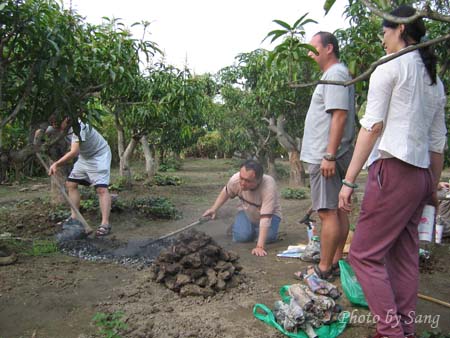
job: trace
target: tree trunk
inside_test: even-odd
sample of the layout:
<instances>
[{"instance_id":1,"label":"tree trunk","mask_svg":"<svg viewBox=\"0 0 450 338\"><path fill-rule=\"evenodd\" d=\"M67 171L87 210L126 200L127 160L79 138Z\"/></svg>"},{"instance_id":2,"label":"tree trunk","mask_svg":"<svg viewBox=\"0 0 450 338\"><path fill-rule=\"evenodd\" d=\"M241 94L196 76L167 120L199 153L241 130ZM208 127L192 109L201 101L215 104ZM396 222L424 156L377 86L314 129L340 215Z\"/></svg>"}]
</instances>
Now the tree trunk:
<instances>
[{"instance_id":1,"label":"tree trunk","mask_svg":"<svg viewBox=\"0 0 450 338\"><path fill-rule=\"evenodd\" d=\"M172 152L173 158L177 161L181 161L182 159L181 153L178 151L174 151Z\"/></svg>"},{"instance_id":2,"label":"tree trunk","mask_svg":"<svg viewBox=\"0 0 450 338\"><path fill-rule=\"evenodd\" d=\"M290 169L290 176L289 185L293 187L299 186L301 187L305 186L305 177L306 175L302 164L300 160L300 153L297 149L292 151L288 152L289 157Z\"/></svg>"},{"instance_id":3,"label":"tree trunk","mask_svg":"<svg viewBox=\"0 0 450 338\"><path fill-rule=\"evenodd\" d=\"M283 115L280 115L277 120L276 124L274 118L264 119L268 124L269 129L277 135L277 139L281 146L287 151L289 155L290 171L290 176L289 185L292 187L304 187L306 182L305 181L305 172L302 164L300 160L300 155L299 150L301 147L301 140L292 138L285 130L284 126L286 122Z\"/></svg>"},{"instance_id":4,"label":"tree trunk","mask_svg":"<svg viewBox=\"0 0 450 338\"><path fill-rule=\"evenodd\" d=\"M149 145L147 137L145 135L141 137L141 142L144 154L145 160L145 170L148 177L148 179L152 179L156 172L156 162Z\"/></svg>"},{"instance_id":5,"label":"tree trunk","mask_svg":"<svg viewBox=\"0 0 450 338\"><path fill-rule=\"evenodd\" d=\"M160 146L159 153L159 163L165 163L166 152L165 151L162 146L161 148Z\"/></svg>"},{"instance_id":6,"label":"tree trunk","mask_svg":"<svg viewBox=\"0 0 450 338\"><path fill-rule=\"evenodd\" d=\"M136 138L132 137L129 143L122 156L120 156L119 174L121 177L126 179L126 186L129 187L131 186L131 173L130 162L132 154L135 148L136 148L137 142Z\"/></svg>"},{"instance_id":7,"label":"tree trunk","mask_svg":"<svg viewBox=\"0 0 450 338\"><path fill-rule=\"evenodd\" d=\"M114 110L115 120L115 124L117 132L118 138L118 153L120 159L123 155L125 151L125 138L124 129L121 123L120 124L119 113L119 109Z\"/></svg>"},{"instance_id":8,"label":"tree trunk","mask_svg":"<svg viewBox=\"0 0 450 338\"><path fill-rule=\"evenodd\" d=\"M275 164L275 157L271 151L268 155L267 160L268 170L268 175L272 176L275 179L277 179L277 174Z\"/></svg>"}]
</instances>

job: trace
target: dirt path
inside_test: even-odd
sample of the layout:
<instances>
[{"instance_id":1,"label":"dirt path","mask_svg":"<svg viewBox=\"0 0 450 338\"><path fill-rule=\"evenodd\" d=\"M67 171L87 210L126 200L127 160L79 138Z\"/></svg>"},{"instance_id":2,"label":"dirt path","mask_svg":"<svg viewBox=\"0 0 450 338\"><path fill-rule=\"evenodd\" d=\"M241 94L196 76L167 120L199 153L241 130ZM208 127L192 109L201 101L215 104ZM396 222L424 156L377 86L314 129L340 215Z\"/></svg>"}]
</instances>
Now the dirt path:
<instances>
[{"instance_id":1,"label":"dirt path","mask_svg":"<svg viewBox=\"0 0 450 338\"><path fill-rule=\"evenodd\" d=\"M250 255L253 244L234 244L226 234L227 227L232 223L237 201L231 201L219 211L218 219L200 225L196 228L211 235L223 248L237 252L243 267L244 281L239 287L210 298L192 297L181 298L176 294L150 280L148 268L141 269L110 263L89 262L60 254L43 257L20 256L16 265L0 266L0 338L34 337L39 338L78 338L101 337L91 318L97 313L125 312L123 319L129 327L123 337L206 337L284 337L276 331L254 318L252 312L254 304L263 303L271 307L274 301L279 299L278 290L282 285L294 283L293 273L307 264L294 259L279 259L275 254L292 244L306 241L306 230L296 222L305 212L309 206L309 200L282 200L284 218L280 229L282 233L281 240L269 246L269 256L260 258ZM176 221L152 221L135 214L112 214L113 237L121 241L132 239L155 238L186 225L197 219L212 202L230 174L230 163L225 161L187 160L182 171L175 174L182 177L185 183L181 186L155 187L148 188L136 187L130 192L120 192L118 197L124 199L146 194L169 197L183 213L183 218ZM450 275L448 267L440 263L434 274L421 275L421 292L448 302L450 301L449 279ZM428 322L418 323L419 332L431 331L436 324L442 332L450 332L450 309L419 299L418 314L428 317ZM340 303L360 321L348 327L341 337L363 337L372 331L372 325L363 320L367 310L351 307L345 297L341 297ZM439 247L439 255L443 262L448 262L450 255L449 245ZM8 186L8 194L0 192L3 202L14 198L13 189ZM89 220L93 225L98 218L93 216ZM17 193L22 198L25 193Z\"/></svg>"}]
</instances>

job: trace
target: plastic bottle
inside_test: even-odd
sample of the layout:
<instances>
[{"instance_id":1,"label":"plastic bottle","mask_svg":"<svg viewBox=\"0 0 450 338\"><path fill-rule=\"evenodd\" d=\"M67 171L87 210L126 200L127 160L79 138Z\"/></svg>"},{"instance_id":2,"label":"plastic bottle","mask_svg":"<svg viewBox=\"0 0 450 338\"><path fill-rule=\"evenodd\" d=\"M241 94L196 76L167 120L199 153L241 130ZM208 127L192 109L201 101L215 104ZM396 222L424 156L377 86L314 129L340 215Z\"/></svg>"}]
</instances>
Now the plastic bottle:
<instances>
[{"instance_id":1,"label":"plastic bottle","mask_svg":"<svg viewBox=\"0 0 450 338\"><path fill-rule=\"evenodd\" d=\"M444 230L444 226L442 223L441 217L439 214L437 217L435 229L435 243L436 243L440 244L442 240L443 230Z\"/></svg>"},{"instance_id":2,"label":"plastic bottle","mask_svg":"<svg viewBox=\"0 0 450 338\"><path fill-rule=\"evenodd\" d=\"M316 230L315 232L316 225L314 221L315 220L309 220L308 225L307 223L307 228L308 242L311 242L312 238L312 237L316 235Z\"/></svg>"},{"instance_id":3,"label":"plastic bottle","mask_svg":"<svg viewBox=\"0 0 450 338\"><path fill-rule=\"evenodd\" d=\"M312 236L311 240L306 247L302 255L302 257L307 258L311 258L311 259L320 254L320 240L319 236Z\"/></svg>"}]
</instances>

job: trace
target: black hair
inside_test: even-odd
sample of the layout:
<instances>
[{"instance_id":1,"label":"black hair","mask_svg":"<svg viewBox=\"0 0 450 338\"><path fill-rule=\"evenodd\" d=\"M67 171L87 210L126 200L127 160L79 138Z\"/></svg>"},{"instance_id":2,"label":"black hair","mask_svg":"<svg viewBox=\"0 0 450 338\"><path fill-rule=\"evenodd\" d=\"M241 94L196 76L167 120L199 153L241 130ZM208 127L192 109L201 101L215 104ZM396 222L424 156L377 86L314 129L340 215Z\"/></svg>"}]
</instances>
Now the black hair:
<instances>
[{"instance_id":1,"label":"black hair","mask_svg":"<svg viewBox=\"0 0 450 338\"><path fill-rule=\"evenodd\" d=\"M253 170L255 173L255 178L259 180L260 179L262 178L263 174L263 169L262 165L258 162L254 160L247 160L241 164L240 168L246 167L244 168L247 170Z\"/></svg>"},{"instance_id":2,"label":"black hair","mask_svg":"<svg viewBox=\"0 0 450 338\"><path fill-rule=\"evenodd\" d=\"M333 47L333 51L335 56L339 59L340 55L339 47L337 39L333 34L328 32L321 31L317 33L313 36L320 36L322 46L325 47L330 43Z\"/></svg>"},{"instance_id":3,"label":"black hair","mask_svg":"<svg viewBox=\"0 0 450 338\"><path fill-rule=\"evenodd\" d=\"M48 119L48 122L51 124L56 124L60 125L61 121L62 121L58 115L56 114L51 114Z\"/></svg>"},{"instance_id":4,"label":"black hair","mask_svg":"<svg viewBox=\"0 0 450 338\"><path fill-rule=\"evenodd\" d=\"M402 38L407 46L411 44L411 40L413 40L415 44L419 43L426 32L426 27L421 17L411 22L404 24L405 28L402 34ZM437 58L430 46L419 49L420 56L426 68L427 72L431 79L432 85L436 84L437 78ZM390 14L396 17L400 17L404 18L413 16L416 12L414 8L408 5L402 5L392 11ZM383 22L383 26L389 28L397 28L400 24L384 19Z\"/></svg>"}]
</instances>

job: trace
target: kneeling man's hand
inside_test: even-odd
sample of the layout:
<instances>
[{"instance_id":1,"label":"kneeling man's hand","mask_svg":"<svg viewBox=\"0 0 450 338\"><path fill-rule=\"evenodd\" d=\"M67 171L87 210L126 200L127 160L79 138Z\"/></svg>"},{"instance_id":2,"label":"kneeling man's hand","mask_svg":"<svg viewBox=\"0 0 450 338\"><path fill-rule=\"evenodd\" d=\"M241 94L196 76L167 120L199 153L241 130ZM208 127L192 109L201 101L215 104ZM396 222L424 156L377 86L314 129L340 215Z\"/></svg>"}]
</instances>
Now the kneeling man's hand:
<instances>
[{"instance_id":1,"label":"kneeling man's hand","mask_svg":"<svg viewBox=\"0 0 450 338\"><path fill-rule=\"evenodd\" d=\"M208 217L212 219L215 219L216 217L216 210L212 208L211 208L207 210L203 213L202 217Z\"/></svg>"},{"instance_id":2,"label":"kneeling man's hand","mask_svg":"<svg viewBox=\"0 0 450 338\"><path fill-rule=\"evenodd\" d=\"M254 255L259 256L266 256L267 254L267 253L264 248L258 246L253 249L252 249L251 253Z\"/></svg>"}]
</instances>

